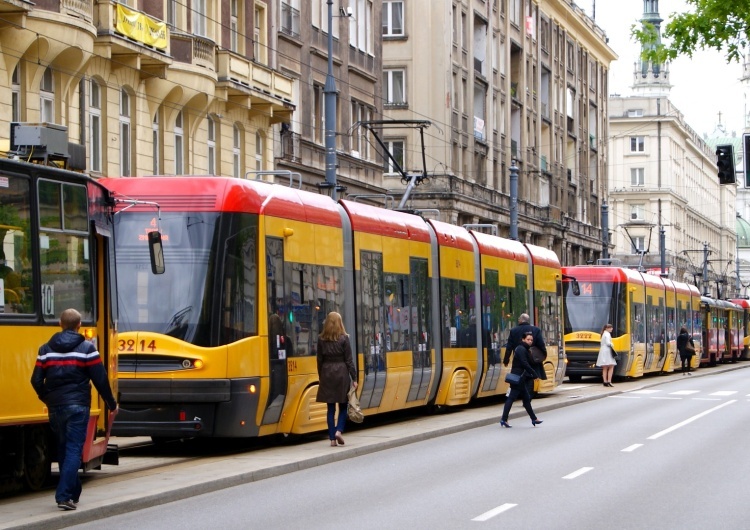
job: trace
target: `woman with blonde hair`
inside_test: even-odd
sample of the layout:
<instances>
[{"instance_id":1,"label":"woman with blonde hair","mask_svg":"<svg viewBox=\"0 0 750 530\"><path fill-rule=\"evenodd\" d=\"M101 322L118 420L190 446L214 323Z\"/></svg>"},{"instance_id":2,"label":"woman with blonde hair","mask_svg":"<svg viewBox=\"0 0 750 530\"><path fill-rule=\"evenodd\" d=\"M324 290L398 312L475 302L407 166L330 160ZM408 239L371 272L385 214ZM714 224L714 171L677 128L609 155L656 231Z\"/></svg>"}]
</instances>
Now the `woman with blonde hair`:
<instances>
[{"instance_id":1,"label":"woman with blonde hair","mask_svg":"<svg viewBox=\"0 0 750 530\"><path fill-rule=\"evenodd\" d=\"M612 387L612 376L617 362L613 354L613 351L611 339L611 332L613 329L612 323L608 323L603 326L601 333L600 349L597 360L596 365L602 368L603 386Z\"/></svg>"},{"instance_id":2,"label":"woman with blonde hair","mask_svg":"<svg viewBox=\"0 0 750 530\"><path fill-rule=\"evenodd\" d=\"M351 345L340 314L336 312L330 312L327 316L317 342L317 366L319 377L319 385L316 402L327 403L327 420L330 444L334 447L345 444L342 434L344 430L347 416L348 391L352 387L357 388L357 374L354 366ZM335 422L336 404L338 404L338 418Z\"/></svg>"}]
</instances>

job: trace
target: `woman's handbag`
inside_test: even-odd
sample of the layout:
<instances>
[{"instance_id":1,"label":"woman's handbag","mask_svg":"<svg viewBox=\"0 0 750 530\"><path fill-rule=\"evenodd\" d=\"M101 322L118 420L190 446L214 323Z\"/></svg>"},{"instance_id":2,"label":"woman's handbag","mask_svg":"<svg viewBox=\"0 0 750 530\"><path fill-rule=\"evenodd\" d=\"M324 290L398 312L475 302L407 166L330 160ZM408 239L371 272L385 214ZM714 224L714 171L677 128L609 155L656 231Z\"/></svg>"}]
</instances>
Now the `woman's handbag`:
<instances>
[{"instance_id":1,"label":"woman's handbag","mask_svg":"<svg viewBox=\"0 0 750 530\"><path fill-rule=\"evenodd\" d=\"M619 355L618 354L614 348L610 346L611 353L614 360L616 361L619 359Z\"/></svg>"},{"instance_id":2,"label":"woman's handbag","mask_svg":"<svg viewBox=\"0 0 750 530\"><path fill-rule=\"evenodd\" d=\"M521 383L522 376L519 374L515 374L511 372L508 372L505 377L505 382L509 383L511 385L517 385Z\"/></svg>"},{"instance_id":3,"label":"woman's handbag","mask_svg":"<svg viewBox=\"0 0 750 530\"><path fill-rule=\"evenodd\" d=\"M689 341L685 346L685 351L689 357L695 355L695 347Z\"/></svg>"},{"instance_id":4,"label":"woman's handbag","mask_svg":"<svg viewBox=\"0 0 750 530\"><path fill-rule=\"evenodd\" d=\"M364 417L360 405L359 400L356 395L356 389L352 386L348 394L348 398L347 415L349 420L356 423L363 423Z\"/></svg>"},{"instance_id":5,"label":"woman's handbag","mask_svg":"<svg viewBox=\"0 0 750 530\"><path fill-rule=\"evenodd\" d=\"M534 363L539 365L543 364L543 363L546 358L546 353L542 349L535 346L530 346L530 355Z\"/></svg>"}]
</instances>

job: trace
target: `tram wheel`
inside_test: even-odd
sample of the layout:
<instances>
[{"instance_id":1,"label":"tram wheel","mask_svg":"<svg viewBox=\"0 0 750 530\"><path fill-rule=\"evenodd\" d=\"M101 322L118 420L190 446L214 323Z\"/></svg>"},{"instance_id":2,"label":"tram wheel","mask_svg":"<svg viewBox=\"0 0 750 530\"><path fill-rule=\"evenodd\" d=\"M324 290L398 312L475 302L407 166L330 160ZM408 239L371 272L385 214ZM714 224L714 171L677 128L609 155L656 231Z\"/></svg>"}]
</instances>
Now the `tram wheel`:
<instances>
[{"instance_id":1,"label":"tram wheel","mask_svg":"<svg viewBox=\"0 0 750 530\"><path fill-rule=\"evenodd\" d=\"M571 383L577 383L581 382L582 378L582 376L580 375L569 375L568 377Z\"/></svg>"},{"instance_id":2,"label":"tram wheel","mask_svg":"<svg viewBox=\"0 0 750 530\"><path fill-rule=\"evenodd\" d=\"M24 484L30 490L36 491L42 488L46 483L50 477L51 471L50 445L51 441L46 428L41 426L33 426L26 429L25 437L24 458L24 472L23 476Z\"/></svg>"}]
</instances>

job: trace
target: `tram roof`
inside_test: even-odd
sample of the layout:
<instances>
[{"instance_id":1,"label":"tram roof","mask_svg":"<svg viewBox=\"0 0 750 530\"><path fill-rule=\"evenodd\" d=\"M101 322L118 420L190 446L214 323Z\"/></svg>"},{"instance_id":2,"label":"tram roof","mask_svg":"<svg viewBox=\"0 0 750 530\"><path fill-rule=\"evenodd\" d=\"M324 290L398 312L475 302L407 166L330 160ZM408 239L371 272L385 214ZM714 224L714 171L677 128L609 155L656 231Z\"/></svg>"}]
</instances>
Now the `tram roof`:
<instances>
[{"instance_id":1,"label":"tram roof","mask_svg":"<svg viewBox=\"0 0 750 530\"><path fill-rule=\"evenodd\" d=\"M162 211L210 211L255 213L331 226L341 226L341 219L335 202L326 196L295 189L285 186L258 181L214 176L149 176L147 177L127 177L102 179L101 182L110 190L127 198L157 202ZM153 205L137 205L131 208L136 211L153 211Z\"/></svg>"},{"instance_id":2,"label":"tram roof","mask_svg":"<svg viewBox=\"0 0 750 530\"><path fill-rule=\"evenodd\" d=\"M438 244L441 246L446 246L468 251L473 251L474 249L472 237L466 229L440 221L432 220L426 221L432 225L437 235Z\"/></svg>"},{"instance_id":3,"label":"tram roof","mask_svg":"<svg viewBox=\"0 0 750 530\"><path fill-rule=\"evenodd\" d=\"M640 285L644 285L645 281L642 275L637 270L618 267L583 265L578 266L563 267L562 272L567 275L574 277L579 281L614 282L624 283L628 282Z\"/></svg>"},{"instance_id":4,"label":"tram roof","mask_svg":"<svg viewBox=\"0 0 750 530\"><path fill-rule=\"evenodd\" d=\"M401 239L430 243L430 233L426 222L420 217L416 215L382 208L351 201L341 200L340 203L349 215L353 230Z\"/></svg>"},{"instance_id":5,"label":"tram roof","mask_svg":"<svg viewBox=\"0 0 750 530\"><path fill-rule=\"evenodd\" d=\"M731 299L730 301L741 307L746 308L750 308L750 300L746 299Z\"/></svg>"},{"instance_id":6,"label":"tram roof","mask_svg":"<svg viewBox=\"0 0 750 530\"><path fill-rule=\"evenodd\" d=\"M471 231L471 233L476 240L481 254L491 256L527 263L529 259L529 253L524 245L520 241L509 240L481 232Z\"/></svg>"}]
</instances>

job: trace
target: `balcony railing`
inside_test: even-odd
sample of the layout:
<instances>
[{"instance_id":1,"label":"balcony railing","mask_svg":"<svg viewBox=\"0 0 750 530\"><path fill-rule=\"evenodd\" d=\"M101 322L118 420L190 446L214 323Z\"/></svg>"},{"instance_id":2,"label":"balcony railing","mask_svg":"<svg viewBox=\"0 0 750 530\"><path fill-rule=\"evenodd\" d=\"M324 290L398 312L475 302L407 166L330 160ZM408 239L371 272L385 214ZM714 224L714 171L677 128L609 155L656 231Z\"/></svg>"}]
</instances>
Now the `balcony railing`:
<instances>
[{"instance_id":1,"label":"balcony railing","mask_svg":"<svg viewBox=\"0 0 750 530\"><path fill-rule=\"evenodd\" d=\"M281 136L281 149L280 158L292 162L298 163L301 161L300 152L300 134L289 131L282 131Z\"/></svg>"},{"instance_id":2,"label":"balcony railing","mask_svg":"<svg viewBox=\"0 0 750 530\"><path fill-rule=\"evenodd\" d=\"M220 49L216 54L218 79L220 83L228 82L233 83L236 88L244 87L252 90L252 96L264 99L264 95L292 103L292 79L264 65L249 60L226 50Z\"/></svg>"},{"instance_id":3,"label":"balcony railing","mask_svg":"<svg viewBox=\"0 0 750 530\"><path fill-rule=\"evenodd\" d=\"M77 16L89 22L93 19L93 3L89 0L62 0L61 5L62 11L72 15Z\"/></svg>"}]
</instances>

